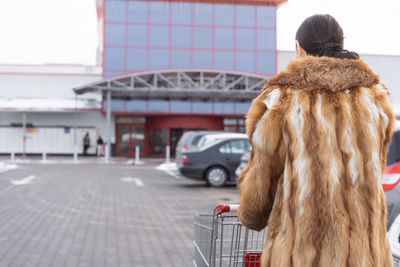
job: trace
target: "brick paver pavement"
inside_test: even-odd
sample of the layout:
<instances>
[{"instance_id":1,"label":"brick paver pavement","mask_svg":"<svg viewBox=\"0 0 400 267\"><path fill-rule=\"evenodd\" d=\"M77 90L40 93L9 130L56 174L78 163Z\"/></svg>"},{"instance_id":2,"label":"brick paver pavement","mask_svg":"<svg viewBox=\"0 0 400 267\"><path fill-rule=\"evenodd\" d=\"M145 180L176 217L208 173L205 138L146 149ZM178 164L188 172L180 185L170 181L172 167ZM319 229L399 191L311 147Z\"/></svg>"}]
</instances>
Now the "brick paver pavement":
<instances>
[{"instance_id":1,"label":"brick paver pavement","mask_svg":"<svg viewBox=\"0 0 400 267\"><path fill-rule=\"evenodd\" d=\"M177 179L161 171L155 170L155 166L136 166L96 164L21 164L18 169L0 174L0 267L50 267L66 266L82 267L91 266L95 267L160 266L193 266L193 214L197 211L211 210L212 206L221 201L237 202L237 192L234 186L221 189L208 188L202 183L185 179ZM144 186L138 186L133 179L122 180L123 177L140 178ZM13 185L11 181L22 181L26 179L32 183Z\"/></svg>"}]
</instances>

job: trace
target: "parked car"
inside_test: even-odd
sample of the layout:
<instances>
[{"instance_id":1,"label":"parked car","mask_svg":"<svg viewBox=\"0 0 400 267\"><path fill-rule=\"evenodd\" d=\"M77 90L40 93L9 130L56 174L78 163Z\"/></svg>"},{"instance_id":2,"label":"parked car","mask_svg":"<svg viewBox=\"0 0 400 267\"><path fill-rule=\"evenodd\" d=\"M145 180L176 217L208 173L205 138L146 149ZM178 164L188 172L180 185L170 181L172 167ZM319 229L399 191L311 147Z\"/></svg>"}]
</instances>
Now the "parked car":
<instances>
[{"instance_id":1,"label":"parked car","mask_svg":"<svg viewBox=\"0 0 400 267\"><path fill-rule=\"evenodd\" d=\"M226 132L220 131L209 131L201 130L199 131L188 131L183 134L179 140L176 146L175 151L175 157L178 162L181 158L181 153L185 151L195 149L197 148L197 144L199 141L203 136L209 134L224 133Z\"/></svg>"},{"instance_id":2,"label":"parked car","mask_svg":"<svg viewBox=\"0 0 400 267\"><path fill-rule=\"evenodd\" d=\"M219 187L223 186L228 181L235 181L235 171L240 162L242 154L249 149L250 145L247 136L241 137L236 136L226 139L217 139L207 144L202 146L196 150L182 152L181 160L177 162L180 173L185 176L191 178L205 180L210 186Z\"/></svg>"}]
</instances>

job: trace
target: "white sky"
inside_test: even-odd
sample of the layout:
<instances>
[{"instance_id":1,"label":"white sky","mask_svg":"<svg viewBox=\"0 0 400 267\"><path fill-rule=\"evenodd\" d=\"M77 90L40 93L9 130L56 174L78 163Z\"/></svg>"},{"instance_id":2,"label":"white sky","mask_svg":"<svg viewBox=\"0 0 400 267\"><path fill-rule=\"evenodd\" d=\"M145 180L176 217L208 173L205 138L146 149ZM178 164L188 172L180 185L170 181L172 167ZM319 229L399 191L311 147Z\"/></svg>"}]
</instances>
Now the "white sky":
<instances>
[{"instance_id":1,"label":"white sky","mask_svg":"<svg viewBox=\"0 0 400 267\"><path fill-rule=\"evenodd\" d=\"M97 26L95 0L0 0L0 63L29 64L55 63L96 64ZM277 18L278 36L278 50L294 50L294 38L297 28L306 17L317 13L327 13L332 15L339 21L344 31L345 37L345 48L359 53L400 55L400 0L290 0L278 8Z\"/></svg>"}]
</instances>

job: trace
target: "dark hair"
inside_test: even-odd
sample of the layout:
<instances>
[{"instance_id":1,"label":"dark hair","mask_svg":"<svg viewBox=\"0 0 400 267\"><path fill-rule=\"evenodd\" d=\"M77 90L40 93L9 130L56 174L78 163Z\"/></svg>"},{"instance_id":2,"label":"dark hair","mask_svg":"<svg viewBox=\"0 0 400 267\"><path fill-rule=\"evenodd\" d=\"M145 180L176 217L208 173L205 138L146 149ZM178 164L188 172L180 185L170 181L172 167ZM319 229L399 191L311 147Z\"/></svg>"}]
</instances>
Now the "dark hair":
<instances>
[{"instance_id":1,"label":"dark hair","mask_svg":"<svg viewBox=\"0 0 400 267\"><path fill-rule=\"evenodd\" d=\"M318 14L307 18L300 26L296 34L296 39L300 45L308 54L316 56L325 56L339 58L357 59L360 57L357 53L346 50L343 49L343 30L335 19L331 16L327 14L325 15Z\"/></svg>"}]
</instances>

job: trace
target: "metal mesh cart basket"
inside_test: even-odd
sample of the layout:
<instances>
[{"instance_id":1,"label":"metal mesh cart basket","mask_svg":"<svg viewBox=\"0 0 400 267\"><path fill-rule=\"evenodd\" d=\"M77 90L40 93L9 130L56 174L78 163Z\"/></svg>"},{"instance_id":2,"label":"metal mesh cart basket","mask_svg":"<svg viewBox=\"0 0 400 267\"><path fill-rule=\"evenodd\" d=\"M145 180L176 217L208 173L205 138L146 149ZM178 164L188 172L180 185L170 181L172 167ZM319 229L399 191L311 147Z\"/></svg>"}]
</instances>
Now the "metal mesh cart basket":
<instances>
[{"instance_id":1,"label":"metal mesh cart basket","mask_svg":"<svg viewBox=\"0 0 400 267\"><path fill-rule=\"evenodd\" d=\"M194 221L195 238L194 239L194 265L197 267L229 267L233 266L237 267L241 266L246 267L259 267L261 254L263 249L267 231L266 229L260 232L250 230L242 225L238 220L236 212L238 205L229 205L221 204L216 207L213 214L201 215L196 215Z\"/></svg>"}]
</instances>

